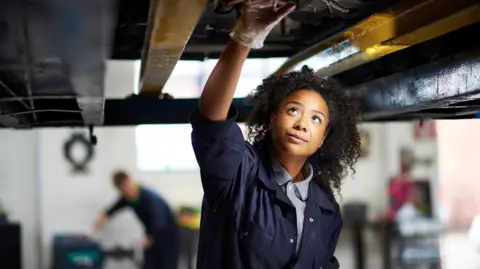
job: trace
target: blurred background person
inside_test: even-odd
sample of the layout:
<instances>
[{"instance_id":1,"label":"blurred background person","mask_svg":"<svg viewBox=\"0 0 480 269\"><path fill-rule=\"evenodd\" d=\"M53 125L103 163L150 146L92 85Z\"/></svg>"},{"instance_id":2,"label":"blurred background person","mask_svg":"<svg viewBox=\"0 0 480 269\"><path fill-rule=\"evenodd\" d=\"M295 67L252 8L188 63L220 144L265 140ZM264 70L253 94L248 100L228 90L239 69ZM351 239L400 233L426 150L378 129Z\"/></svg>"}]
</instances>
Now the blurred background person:
<instances>
[{"instance_id":1,"label":"blurred background person","mask_svg":"<svg viewBox=\"0 0 480 269\"><path fill-rule=\"evenodd\" d=\"M91 232L94 234L103 227L113 215L122 209L129 208L133 209L136 215L143 225L145 230L145 237L139 240L138 245L144 249L144 269L177 269L179 246L179 231L174 214L168 205L160 195L149 189L139 185L127 171L119 170L114 173L112 178L114 186L120 193L120 198L98 217L94 223Z\"/></svg>"}]
</instances>

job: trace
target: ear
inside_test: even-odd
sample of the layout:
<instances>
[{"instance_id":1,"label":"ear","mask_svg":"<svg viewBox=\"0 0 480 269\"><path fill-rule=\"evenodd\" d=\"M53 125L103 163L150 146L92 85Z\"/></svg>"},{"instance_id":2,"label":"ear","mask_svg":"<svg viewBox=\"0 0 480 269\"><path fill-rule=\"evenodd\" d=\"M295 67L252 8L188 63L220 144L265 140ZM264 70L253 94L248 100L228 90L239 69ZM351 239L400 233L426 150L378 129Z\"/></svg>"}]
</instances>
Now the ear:
<instances>
[{"instance_id":1,"label":"ear","mask_svg":"<svg viewBox=\"0 0 480 269\"><path fill-rule=\"evenodd\" d=\"M271 129L273 121L276 119L276 116L273 112L270 116L269 129Z\"/></svg>"}]
</instances>

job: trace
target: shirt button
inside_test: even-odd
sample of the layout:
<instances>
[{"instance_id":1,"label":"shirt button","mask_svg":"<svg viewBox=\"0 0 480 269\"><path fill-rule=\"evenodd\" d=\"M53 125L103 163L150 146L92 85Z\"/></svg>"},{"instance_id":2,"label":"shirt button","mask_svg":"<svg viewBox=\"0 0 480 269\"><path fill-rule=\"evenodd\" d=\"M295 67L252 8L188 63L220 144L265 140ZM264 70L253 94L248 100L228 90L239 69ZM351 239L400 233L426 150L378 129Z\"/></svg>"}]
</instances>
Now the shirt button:
<instances>
[{"instance_id":1,"label":"shirt button","mask_svg":"<svg viewBox=\"0 0 480 269\"><path fill-rule=\"evenodd\" d=\"M248 234L248 232L244 232L244 236L247 236Z\"/></svg>"},{"instance_id":2,"label":"shirt button","mask_svg":"<svg viewBox=\"0 0 480 269\"><path fill-rule=\"evenodd\" d=\"M289 241L291 242L289 243L294 243L294 239L291 238Z\"/></svg>"},{"instance_id":3,"label":"shirt button","mask_svg":"<svg viewBox=\"0 0 480 269\"><path fill-rule=\"evenodd\" d=\"M309 218L309 220L312 224L314 220L313 218Z\"/></svg>"}]
</instances>

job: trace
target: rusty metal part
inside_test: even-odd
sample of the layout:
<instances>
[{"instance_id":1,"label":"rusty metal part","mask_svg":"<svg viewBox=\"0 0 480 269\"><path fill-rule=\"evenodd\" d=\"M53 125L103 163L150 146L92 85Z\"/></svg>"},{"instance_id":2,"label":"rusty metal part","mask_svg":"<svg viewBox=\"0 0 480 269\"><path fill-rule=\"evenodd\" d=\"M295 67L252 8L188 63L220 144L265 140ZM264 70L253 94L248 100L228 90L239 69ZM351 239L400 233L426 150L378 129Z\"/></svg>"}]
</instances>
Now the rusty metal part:
<instances>
[{"instance_id":1,"label":"rusty metal part","mask_svg":"<svg viewBox=\"0 0 480 269\"><path fill-rule=\"evenodd\" d=\"M444 58L415 68L403 73L398 73L371 81L354 87L347 90L352 96L361 101L364 108L363 119L367 121L393 117L398 117L399 114L416 112L422 110L445 108L450 109L456 108L452 104L478 100L480 99L480 48L476 50Z\"/></svg>"},{"instance_id":2,"label":"rusty metal part","mask_svg":"<svg viewBox=\"0 0 480 269\"><path fill-rule=\"evenodd\" d=\"M279 75L292 70L296 70L305 64L309 64L313 68L318 69L317 74L324 77L336 75L344 71L361 65L392 53L445 34L480 21L480 4L474 0L405 0L388 9L373 15L353 27L302 52L292 57L275 72Z\"/></svg>"},{"instance_id":3,"label":"rusty metal part","mask_svg":"<svg viewBox=\"0 0 480 269\"><path fill-rule=\"evenodd\" d=\"M152 0L149 14L145 46L142 59L140 91L140 95L159 95L163 88L181 55L191 35L206 7L207 0Z\"/></svg>"}]
</instances>

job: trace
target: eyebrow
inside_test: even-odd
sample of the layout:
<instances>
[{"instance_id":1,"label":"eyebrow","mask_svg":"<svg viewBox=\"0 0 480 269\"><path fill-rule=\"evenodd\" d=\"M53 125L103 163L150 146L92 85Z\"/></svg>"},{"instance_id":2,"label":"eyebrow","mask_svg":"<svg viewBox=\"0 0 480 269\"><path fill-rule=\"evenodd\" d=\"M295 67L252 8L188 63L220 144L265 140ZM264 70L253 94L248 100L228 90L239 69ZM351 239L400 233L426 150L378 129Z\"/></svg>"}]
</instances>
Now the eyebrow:
<instances>
[{"instance_id":1,"label":"eyebrow","mask_svg":"<svg viewBox=\"0 0 480 269\"><path fill-rule=\"evenodd\" d=\"M304 104L300 102L296 101L292 100L294 101L288 101L287 104L294 104L304 107ZM320 114L326 119L327 119L326 115L322 112L318 110L314 109L311 110L313 111Z\"/></svg>"}]
</instances>

